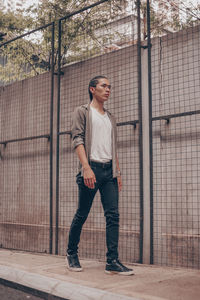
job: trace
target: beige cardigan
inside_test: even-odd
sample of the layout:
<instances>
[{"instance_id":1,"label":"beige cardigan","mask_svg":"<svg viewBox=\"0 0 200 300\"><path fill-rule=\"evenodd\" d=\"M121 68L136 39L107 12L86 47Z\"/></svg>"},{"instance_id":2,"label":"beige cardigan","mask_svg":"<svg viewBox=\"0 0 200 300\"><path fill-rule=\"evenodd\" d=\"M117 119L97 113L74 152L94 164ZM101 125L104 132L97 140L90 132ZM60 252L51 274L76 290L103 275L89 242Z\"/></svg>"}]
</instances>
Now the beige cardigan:
<instances>
[{"instance_id":1,"label":"beige cardigan","mask_svg":"<svg viewBox=\"0 0 200 300\"><path fill-rule=\"evenodd\" d=\"M83 105L82 105L76 108L72 116L72 126L71 130L72 138L72 146L74 150L78 145L83 144L85 148L86 154L89 163L90 152L91 150L91 136L92 131L91 120L91 116L90 103L87 104ZM117 172L117 166L116 162L117 156L117 131L116 122L114 117L109 111L105 109L111 122L112 126L112 159L113 177L117 177L118 173ZM82 167L80 163L79 164L79 172L83 173Z\"/></svg>"}]
</instances>

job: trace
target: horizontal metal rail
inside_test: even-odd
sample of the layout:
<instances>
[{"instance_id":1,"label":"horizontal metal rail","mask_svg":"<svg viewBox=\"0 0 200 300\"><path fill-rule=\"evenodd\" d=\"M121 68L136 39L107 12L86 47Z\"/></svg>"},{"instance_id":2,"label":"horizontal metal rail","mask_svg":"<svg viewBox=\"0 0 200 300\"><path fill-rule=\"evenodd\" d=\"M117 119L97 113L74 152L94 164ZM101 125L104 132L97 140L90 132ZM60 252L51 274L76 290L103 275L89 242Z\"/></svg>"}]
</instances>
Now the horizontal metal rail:
<instances>
[{"instance_id":1,"label":"horizontal metal rail","mask_svg":"<svg viewBox=\"0 0 200 300\"><path fill-rule=\"evenodd\" d=\"M89 9L97 6L105 2L107 2L110 0L101 0L101 1L94 3L81 9L71 13L59 19L59 21L65 20L71 17L80 13Z\"/></svg>"},{"instance_id":2,"label":"horizontal metal rail","mask_svg":"<svg viewBox=\"0 0 200 300\"><path fill-rule=\"evenodd\" d=\"M8 143L12 143L17 142L25 141L37 139L46 138L49 140L50 140L50 135L48 134L44 134L46 135L33 136L24 138L16 139L8 140L4 141L0 141L0 144L2 144L6 146Z\"/></svg>"},{"instance_id":3,"label":"horizontal metal rail","mask_svg":"<svg viewBox=\"0 0 200 300\"><path fill-rule=\"evenodd\" d=\"M62 131L64 132L60 132L58 133L59 137L61 135L71 135L71 131Z\"/></svg>"},{"instance_id":4,"label":"horizontal metal rail","mask_svg":"<svg viewBox=\"0 0 200 300\"><path fill-rule=\"evenodd\" d=\"M152 121L162 120L166 120L168 123L170 119L174 118L187 116L200 114L200 110L195 110L197 111L193 111L180 113L167 115L155 117L152 118Z\"/></svg>"},{"instance_id":5,"label":"horizontal metal rail","mask_svg":"<svg viewBox=\"0 0 200 300\"><path fill-rule=\"evenodd\" d=\"M139 122L139 120L133 120L135 121L130 121L117 123L117 127L118 126L133 125L136 129L136 124L140 123ZM59 132L58 136L59 135L71 135L71 131L62 131L64 132Z\"/></svg>"},{"instance_id":6,"label":"horizontal metal rail","mask_svg":"<svg viewBox=\"0 0 200 300\"><path fill-rule=\"evenodd\" d=\"M117 127L129 125L133 125L135 129L136 127L136 126L139 122L139 120L136 120L132 121L120 122L115 125L119 126Z\"/></svg>"}]
</instances>

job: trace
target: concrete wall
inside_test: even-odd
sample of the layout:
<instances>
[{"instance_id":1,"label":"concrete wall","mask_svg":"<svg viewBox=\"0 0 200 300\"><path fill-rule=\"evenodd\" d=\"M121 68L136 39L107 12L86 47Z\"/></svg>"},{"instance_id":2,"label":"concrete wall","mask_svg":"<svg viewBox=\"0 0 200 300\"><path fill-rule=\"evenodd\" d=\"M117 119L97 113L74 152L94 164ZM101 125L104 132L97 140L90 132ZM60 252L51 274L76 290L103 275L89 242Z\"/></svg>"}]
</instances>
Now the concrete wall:
<instances>
[{"instance_id":1,"label":"concrete wall","mask_svg":"<svg viewBox=\"0 0 200 300\"><path fill-rule=\"evenodd\" d=\"M153 121L154 221L154 262L158 264L177 265L195 267L199 267L199 221L200 209L198 198L200 188L199 163L199 131L200 119L198 115L172 119L168 125L165 121ZM0 218L1 243L4 247L35 251L48 251L49 219L49 142L45 139L31 141L0 145L1 156L0 165L0 203L1 207ZM199 26L185 31L152 40L152 64L153 116L166 115L199 109ZM61 79L61 114L60 131L70 130L72 112L76 106L88 102L87 86L90 79L99 73L108 76L112 85L112 94L106 107L116 116L117 123L138 119L137 75L137 46L131 46L126 48L78 63L67 66ZM43 74L31 79L25 80L0 89L0 107L1 141L29 136L49 133L50 111L50 74ZM118 127L119 160L123 176L124 188L120 195L120 257L123 261L134 262L139 261L140 222L139 175L139 127L128 126ZM77 206L77 190L75 179L77 168L77 159L71 149L71 142L68 135L60 135L59 237L59 254L65 254L68 231ZM84 226L80 247L80 257L105 259L105 223L99 195L96 196L89 218ZM149 187L144 185L145 230L144 234L145 256L148 262L149 248ZM148 105L146 54L147 50L143 50L142 60L143 96L143 109ZM56 113L56 89L55 88L54 106L54 182L53 201L55 210ZM148 158L144 166L145 184L149 185ZM144 147L148 147L148 122L145 123ZM148 121L148 109L144 109L143 120ZM148 151L144 151L147 157Z\"/></svg>"}]
</instances>

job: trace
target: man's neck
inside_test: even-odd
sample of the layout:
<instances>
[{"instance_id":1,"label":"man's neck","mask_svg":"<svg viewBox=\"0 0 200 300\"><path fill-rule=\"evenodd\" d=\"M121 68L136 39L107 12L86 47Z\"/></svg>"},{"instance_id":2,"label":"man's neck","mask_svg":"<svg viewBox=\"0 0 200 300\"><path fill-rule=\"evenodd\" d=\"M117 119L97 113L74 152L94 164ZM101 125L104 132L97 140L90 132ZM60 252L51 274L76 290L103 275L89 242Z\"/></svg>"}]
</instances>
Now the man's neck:
<instances>
[{"instance_id":1,"label":"man's neck","mask_svg":"<svg viewBox=\"0 0 200 300\"><path fill-rule=\"evenodd\" d=\"M105 112L104 107L104 103L100 102L95 99L93 99L90 105L98 111L99 113L104 114Z\"/></svg>"}]
</instances>

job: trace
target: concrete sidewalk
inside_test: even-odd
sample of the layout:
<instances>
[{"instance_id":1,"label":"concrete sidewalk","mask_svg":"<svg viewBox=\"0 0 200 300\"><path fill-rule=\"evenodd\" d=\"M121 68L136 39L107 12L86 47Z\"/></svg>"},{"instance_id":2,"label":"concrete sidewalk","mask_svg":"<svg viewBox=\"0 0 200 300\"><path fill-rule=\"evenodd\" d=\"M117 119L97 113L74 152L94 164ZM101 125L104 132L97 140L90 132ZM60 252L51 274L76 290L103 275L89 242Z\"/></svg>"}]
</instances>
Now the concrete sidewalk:
<instances>
[{"instance_id":1,"label":"concrete sidewalk","mask_svg":"<svg viewBox=\"0 0 200 300\"><path fill-rule=\"evenodd\" d=\"M154 300L164 299L177 300L200 300L200 271L196 270L177 268L162 267L134 264L135 276L130 276L108 275L104 273L105 264L98 261L94 261L82 260L81 263L84 269L83 272L70 272L66 267L64 257L51 255L39 254L6 250L0 250L0 278L9 281L62 298L72 300L85 300L89 299L100 300Z\"/></svg>"}]
</instances>

